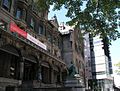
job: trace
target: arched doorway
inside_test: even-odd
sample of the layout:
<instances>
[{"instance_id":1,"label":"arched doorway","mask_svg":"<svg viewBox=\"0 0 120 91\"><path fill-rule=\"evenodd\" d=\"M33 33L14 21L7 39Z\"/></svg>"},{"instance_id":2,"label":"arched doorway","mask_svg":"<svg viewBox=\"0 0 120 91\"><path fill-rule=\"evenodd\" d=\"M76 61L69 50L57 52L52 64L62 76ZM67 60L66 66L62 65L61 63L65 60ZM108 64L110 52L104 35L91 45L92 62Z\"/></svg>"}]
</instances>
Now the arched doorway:
<instances>
[{"instance_id":1,"label":"arched doorway","mask_svg":"<svg viewBox=\"0 0 120 91\"><path fill-rule=\"evenodd\" d=\"M62 71L62 82L64 83L66 81L68 74L69 73L67 68L64 68Z\"/></svg>"},{"instance_id":2,"label":"arched doorway","mask_svg":"<svg viewBox=\"0 0 120 91\"><path fill-rule=\"evenodd\" d=\"M42 62L41 65L41 79L42 83L48 84L51 83L51 68L48 62Z\"/></svg>"},{"instance_id":3,"label":"arched doorway","mask_svg":"<svg viewBox=\"0 0 120 91\"><path fill-rule=\"evenodd\" d=\"M56 65L53 65L52 69L53 69L54 82L56 84L60 84L60 76L61 72L60 68Z\"/></svg>"},{"instance_id":4,"label":"arched doorway","mask_svg":"<svg viewBox=\"0 0 120 91\"><path fill-rule=\"evenodd\" d=\"M33 55L28 55L24 57L24 71L23 80L26 81L32 81L36 79L36 76L38 64L37 57L36 57Z\"/></svg>"}]
</instances>

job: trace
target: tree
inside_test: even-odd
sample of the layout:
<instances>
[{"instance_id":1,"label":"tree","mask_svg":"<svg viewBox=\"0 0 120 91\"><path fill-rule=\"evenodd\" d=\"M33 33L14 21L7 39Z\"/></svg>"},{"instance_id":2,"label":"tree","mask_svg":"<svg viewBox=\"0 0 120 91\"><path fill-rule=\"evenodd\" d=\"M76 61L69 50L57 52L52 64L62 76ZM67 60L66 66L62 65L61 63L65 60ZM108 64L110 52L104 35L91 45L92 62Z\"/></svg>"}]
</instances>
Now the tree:
<instances>
[{"instance_id":1,"label":"tree","mask_svg":"<svg viewBox=\"0 0 120 91\"><path fill-rule=\"evenodd\" d=\"M66 17L72 18L71 19L71 21L66 22L70 25L76 25L74 26L79 27L79 25L81 29L85 30L84 33L90 33L94 36L99 34L101 38L102 37L103 38L107 36L109 40L117 40L115 39L120 38L120 33L118 29L117 29L120 24L118 21L120 18L120 10L119 12L120 6L120 0L38 0L37 4L38 4L40 10L43 10L49 8L51 4L52 5L54 6L53 10L60 10L63 5L67 10ZM87 5L86 6L83 10L82 8L83 4Z\"/></svg>"},{"instance_id":2,"label":"tree","mask_svg":"<svg viewBox=\"0 0 120 91\"><path fill-rule=\"evenodd\" d=\"M116 72L119 76L120 74L120 62L118 62L118 63L114 65L117 67L119 68L116 70Z\"/></svg>"}]
</instances>

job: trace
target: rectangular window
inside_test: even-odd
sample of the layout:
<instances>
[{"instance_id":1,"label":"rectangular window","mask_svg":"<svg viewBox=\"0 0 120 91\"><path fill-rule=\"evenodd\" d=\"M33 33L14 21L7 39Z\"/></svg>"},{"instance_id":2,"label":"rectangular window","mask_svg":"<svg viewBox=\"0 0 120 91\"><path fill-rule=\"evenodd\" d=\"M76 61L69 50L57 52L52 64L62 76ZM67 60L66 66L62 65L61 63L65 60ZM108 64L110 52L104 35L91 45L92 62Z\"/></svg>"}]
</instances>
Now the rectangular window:
<instances>
[{"instance_id":1,"label":"rectangular window","mask_svg":"<svg viewBox=\"0 0 120 91\"><path fill-rule=\"evenodd\" d=\"M19 19L23 18L22 17L22 10L19 8L17 8L16 14L16 18Z\"/></svg>"},{"instance_id":2,"label":"rectangular window","mask_svg":"<svg viewBox=\"0 0 120 91\"><path fill-rule=\"evenodd\" d=\"M88 62L88 66L91 67L91 63L89 59Z\"/></svg>"},{"instance_id":3,"label":"rectangular window","mask_svg":"<svg viewBox=\"0 0 120 91\"><path fill-rule=\"evenodd\" d=\"M7 7L8 9L9 7L9 0L3 0L3 5Z\"/></svg>"},{"instance_id":4,"label":"rectangular window","mask_svg":"<svg viewBox=\"0 0 120 91\"><path fill-rule=\"evenodd\" d=\"M43 26L39 26L39 34L43 34Z\"/></svg>"},{"instance_id":5,"label":"rectangular window","mask_svg":"<svg viewBox=\"0 0 120 91\"><path fill-rule=\"evenodd\" d=\"M113 70L111 69L109 69L109 73L112 74L113 74Z\"/></svg>"},{"instance_id":6,"label":"rectangular window","mask_svg":"<svg viewBox=\"0 0 120 91\"><path fill-rule=\"evenodd\" d=\"M30 26L33 30L34 29L35 23L33 19L34 18L31 18L30 22Z\"/></svg>"},{"instance_id":7,"label":"rectangular window","mask_svg":"<svg viewBox=\"0 0 120 91\"><path fill-rule=\"evenodd\" d=\"M99 71L101 72L96 72L96 75L101 75L105 74L105 71Z\"/></svg>"},{"instance_id":8,"label":"rectangular window","mask_svg":"<svg viewBox=\"0 0 120 91\"><path fill-rule=\"evenodd\" d=\"M7 10L8 12L10 10L11 2L11 0L3 0L3 3L2 4L3 8Z\"/></svg>"}]
</instances>

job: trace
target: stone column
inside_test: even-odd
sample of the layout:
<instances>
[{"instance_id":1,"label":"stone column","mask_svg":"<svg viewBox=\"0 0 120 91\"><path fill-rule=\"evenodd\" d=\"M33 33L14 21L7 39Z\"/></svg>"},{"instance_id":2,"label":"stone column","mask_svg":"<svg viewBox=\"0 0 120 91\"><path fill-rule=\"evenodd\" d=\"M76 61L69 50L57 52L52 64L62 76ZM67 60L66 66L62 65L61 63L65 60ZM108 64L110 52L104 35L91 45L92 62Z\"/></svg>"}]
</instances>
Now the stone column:
<instances>
[{"instance_id":1,"label":"stone column","mask_svg":"<svg viewBox=\"0 0 120 91\"><path fill-rule=\"evenodd\" d=\"M24 66L24 62L20 62L20 80L24 79L23 78Z\"/></svg>"},{"instance_id":2,"label":"stone column","mask_svg":"<svg viewBox=\"0 0 120 91\"><path fill-rule=\"evenodd\" d=\"M50 80L51 78L51 83L54 83L54 69L52 68L50 68L50 73L51 77Z\"/></svg>"},{"instance_id":3,"label":"stone column","mask_svg":"<svg viewBox=\"0 0 120 91\"><path fill-rule=\"evenodd\" d=\"M36 78L37 76L36 81L34 80L35 81L34 86L36 88L37 88L41 87L42 83L42 78L41 69L41 65L40 62L37 66L39 67L37 67Z\"/></svg>"},{"instance_id":4,"label":"stone column","mask_svg":"<svg viewBox=\"0 0 120 91\"><path fill-rule=\"evenodd\" d=\"M22 57L20 60L20 86L22 83L24 72L24 59Z\"/></svg>"},{"instance_id":5,"label":"stone column","mask_svg":"<svg viewBox=\"0 0 120 91\"><path fill-rule=\"evenodd\" d=\"M42 79L41 70L41 66L40 63L38 68L37 75L37 81L38 79L41 83Z\"/></svg>"},{"instance_id":6,"label":"stone column","mask_svg":"<svg viewBox=\"0 0 120 91\"><path fill-rule=\"evenodd\" d=\"M60 79L60 83L62 83L62 73L61 69L59 73Z\"/></svg>"}]
</instances>

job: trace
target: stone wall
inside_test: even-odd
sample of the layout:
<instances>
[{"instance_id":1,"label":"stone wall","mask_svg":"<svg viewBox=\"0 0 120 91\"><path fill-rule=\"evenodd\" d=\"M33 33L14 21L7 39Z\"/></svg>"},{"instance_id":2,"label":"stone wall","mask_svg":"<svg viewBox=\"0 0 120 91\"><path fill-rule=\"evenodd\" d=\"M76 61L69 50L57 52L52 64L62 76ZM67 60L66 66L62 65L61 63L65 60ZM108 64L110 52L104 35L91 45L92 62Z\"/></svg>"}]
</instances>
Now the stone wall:
<instances>
[{"instance_id":1,"label":"stone wall","mask_svg":"<svg viewBox=\"0 0 120 91\"><path fill-rule=\"evenodd\" d=\"M19 81L17 80L5 78L0 77L0 91L5 91L6 87L9 87L10 86L15 88L16 87L19 85ZM9 89L8 91L10 91Z\"/></svg>"}]
</instances>

